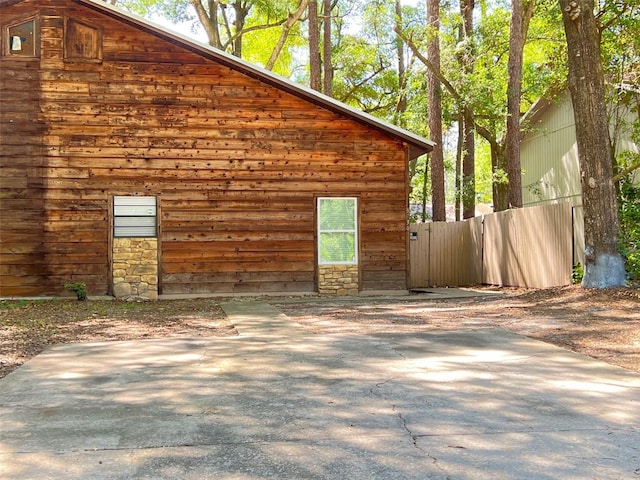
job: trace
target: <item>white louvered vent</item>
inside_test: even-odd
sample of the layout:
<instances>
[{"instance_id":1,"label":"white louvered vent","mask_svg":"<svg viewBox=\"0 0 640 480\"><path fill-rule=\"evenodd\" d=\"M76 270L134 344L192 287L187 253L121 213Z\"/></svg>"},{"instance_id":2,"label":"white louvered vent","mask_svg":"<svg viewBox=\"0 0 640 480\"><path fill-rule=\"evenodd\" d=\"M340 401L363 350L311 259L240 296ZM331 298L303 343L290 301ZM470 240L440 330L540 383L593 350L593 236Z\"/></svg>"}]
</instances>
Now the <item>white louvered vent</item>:
<instances>
[{"instance_id":1,"label":"white louvered vent","mask_svg":"<svg viewBox=\"0 0 640 480\"><path fill-rule=\"evenodd\" d=\"M114 237L157 237L157 210L156 197L152 196L114 196Z\"/></svg>"}]
</instances>

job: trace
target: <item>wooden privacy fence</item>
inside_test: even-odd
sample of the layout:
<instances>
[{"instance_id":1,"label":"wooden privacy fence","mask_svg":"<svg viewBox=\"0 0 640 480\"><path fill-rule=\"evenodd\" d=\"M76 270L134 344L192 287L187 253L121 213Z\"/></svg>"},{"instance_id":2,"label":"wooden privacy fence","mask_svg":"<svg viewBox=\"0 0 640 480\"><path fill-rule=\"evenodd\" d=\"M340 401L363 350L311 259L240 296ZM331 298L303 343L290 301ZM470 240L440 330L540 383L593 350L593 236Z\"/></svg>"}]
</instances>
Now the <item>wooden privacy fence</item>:
<instances>
[{"instance_id":1,"label":"wooden privacy fence","mask_svg":"<svg viewBox=\"0 0 640 480\"><path fill-rule=\"evenodd\" d=\"M573 229L571 204L565 203L505 211L454 223L441 222L410 225L411 236L410 257L411 266L410 283L411 288L438 286L460 286L482 284L543 288L570 284L573 261Z\"/></svg>"}]
</instances>

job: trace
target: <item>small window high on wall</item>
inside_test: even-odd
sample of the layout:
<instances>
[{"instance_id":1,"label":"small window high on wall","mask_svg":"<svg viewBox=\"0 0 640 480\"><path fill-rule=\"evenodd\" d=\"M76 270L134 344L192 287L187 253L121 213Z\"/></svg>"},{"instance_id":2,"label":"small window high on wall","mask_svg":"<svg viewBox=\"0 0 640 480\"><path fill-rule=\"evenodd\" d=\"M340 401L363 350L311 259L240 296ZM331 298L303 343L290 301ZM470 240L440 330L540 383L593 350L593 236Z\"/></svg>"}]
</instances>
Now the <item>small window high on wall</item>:
<instances>
[{"instance_id":1,"label":"small window high on wall","mask_svg":"<svg viewBox=\"0 0 640 480\"><path fill-rule=\"evenodd\" d=\"M37 22L35 18L5 27L3 34L3 42L5 45L4 54L9 56L22 57L36 57L38 53L37 45L39 40L37 33Z\"/></svg>"},{"instance_id":2,"label":"small window high on wall","mask_svg":"<svg viewBox=\"0 0 640 480\"><path fill-rule=\"evenodd\" d=\"M318 259L320 265L342 264L351 265L358 264L357 210L357 198L329 197L318 198Z\"/></svg>"},{"instance_id":3,"label":"small window high on wall","mask_svg":"<svg viewBox=\"0 0 640 480\"><path fill-rule=\"evenodd\" d=\"M152 196L115 196L113 205L114 237L157 237L157 208L156 197Z\"/></svg>"}]
</instances>

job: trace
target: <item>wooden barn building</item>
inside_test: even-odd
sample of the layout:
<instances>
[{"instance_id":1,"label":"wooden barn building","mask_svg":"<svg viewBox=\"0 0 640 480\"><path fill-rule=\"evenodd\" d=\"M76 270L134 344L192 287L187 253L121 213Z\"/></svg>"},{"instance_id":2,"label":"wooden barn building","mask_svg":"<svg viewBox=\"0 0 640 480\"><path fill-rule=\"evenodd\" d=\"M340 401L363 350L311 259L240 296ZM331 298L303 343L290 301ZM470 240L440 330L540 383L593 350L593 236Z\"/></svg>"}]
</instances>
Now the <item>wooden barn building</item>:
<instances>
[{"instance_id":1,"label":"wooden barn building","mask_svg":"<svg viewBox=\"0 0 640 480\"><path fill-rule=\"evenodd\" d=\"M220 51L192 41L116 9L99 0L0 0L1 47L0 64L0 296L65 295L65 283L85 282L91 295L157 298L158 294L313 292L339 294L406 289L409 272L408 203L408 161L431 150L431 142Z\"/></svg>"}]
</instances>

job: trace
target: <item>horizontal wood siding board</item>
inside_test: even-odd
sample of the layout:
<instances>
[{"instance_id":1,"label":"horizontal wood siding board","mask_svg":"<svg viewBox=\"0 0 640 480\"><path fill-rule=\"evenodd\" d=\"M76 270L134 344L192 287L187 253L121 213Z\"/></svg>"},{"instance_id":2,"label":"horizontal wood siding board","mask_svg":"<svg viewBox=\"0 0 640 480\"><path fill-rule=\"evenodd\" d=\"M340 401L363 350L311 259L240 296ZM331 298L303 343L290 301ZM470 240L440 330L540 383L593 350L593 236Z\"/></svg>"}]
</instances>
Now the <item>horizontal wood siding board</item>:
<instances>
[{"instance_id":1,"label":"horizontal wood siding board","mask_svg":"<svg viewBox=\"0 0 640 480\"><path fill-rule=\"evenodd\" d=\"M199 272L195 273L191 272L183 273L177 273L165 274L165 277L169 282L177 284L182 283L187 283L192 280L201 283L221 282L228 283L239 283L243 282L250 283L261 282L262 280L247 272ZM268 274L273 281L282 282L290 280L299 281L308 281L313 279L308 272L284 272L276 271Z\"/></svg>"},{"instance_id":2,"label":"horizontal wood siding board","mask_svg":"<svg viewBox=\"0 0 640 480\"><path fill-rule=\"evenodd\" d=\"M187 63L182 53L190 51L196 54L198 61L192 63L203 63L210 59L216 64L225 65L235 71L240 72L247 78L252 78L271 86L277 91L287 92L308 102L327 110L334 111L342 115L346 115L370 127L376 131L385 132L408 143L410 152L413 158L432 149L433 144L412 134L380 121L373 117L348 107L329 98L321 96L312 90L295 84L273 75L269 72L257 68L221 51L214 50L191 42L184 37L161 30L140 20L131 18L105 4L100 4L76 0L80 3L135 27L137 31L141 30L161 39L162 43L176 45L177 49L171 49L157 50L152 42L141 41L134 46L127 44L128 49L117 48L122 38L116 37L113 60L125 59L131 62L142 63L160 59L169 50L168 58L163 59L166 63L170 61L169 57L174 56L173 60L182 63Z\"/></svg>"},{"instance_id":3,"label":"horizontal wood siding board","mask_svg":"<svg viewBox=\"0 0 640 480\"><path fill-rule=\"evenodd\" d=\"M365 270L363 272L361 281L362 285L362 290L403 290L407 288L406 279L406 271L402 270L393 271L391 270Z\"/></svg>"},{"instance_id":4,"label":"horizontal wood siding board","mask_svg":"<svg viewBox=\"0 0 640 480\"><path fill-rule=\"evenodd\" d=\"M51 0L42 30L42 61L11 63L15 74L1 83L0 92L17 92L24 80L35 82L6 112L22 120L19 129L4 121L1 151L11 162L0 175L11 180L13 187L2 194L12 201L0 210L14 209L38 197L39 207L20 214L31 227L12 222L8 229L14 247L2 245L2 252L42 265L35 255L47 254L48 266L62 267L63 276L74 270L81 276L91 275L93 294L108 288L108 201L114 195L155 195L161 203L162 283L165 293L225 291L311 291L315 288L315 198L322 195L360 197L361 263L364 290L382 285L406 288L406 163L407 147L401 141L338 112L323 108L296 95L212 61L199 54L70 1ZM101 63L63 61L63 16L79 18L102 29L103 53ZM26 115L18 103L31 100L34 116ZM21 234L34 243L24 249L18 248ZM19 135L33 131L33 140L21 143ZM25 2L15 6L23 15ZM242 273L241 281L228 276ZM56 289L47 281L45 290Z\"/></svg>"},{"instance_id":5,"label":"horizontal wood siding board","mask_svg":"<svg viewBox=\"0 0 640 480\"><path fill-rule=\"evenodd\" d=\"M294 251L266 250L250 252L244 251L235 251L229 252L211 251L193 252L190 254L181 253L177 252L169 253L163 250L163 263L167 265L172 263L181 264L191 262L196 262L200 264L213 264L218 263L241 264L251 263L260 264L273 264L278 265L284 262L313 262L314 258L313 249L306 248L304 251Z\"/></svg>"},{"instance_id":6,"label":"horizontal wood siding board","mask_svg":"<svg viewBox=\"0 0 640 480\"><path fill-rule=\"evenodd\" d=\"M45 131L45 125L40 118L38 83L38 59L9 59L0 55L0 96L2 104L0 111L0 296L42 294L41 286L47 282L50 271L44 257L46 250L43 243L43 229L41 222L44 210L44 200L41 189L30 187L42 185L42 171L40 167L43 163L44 151L42 141ZM20 6L14 15L1 17L3 25L32 14L28 9Z\"/></svg>"},{"instance_id":7,"label":"horizontal wood siding board","mask_svg":"<svg viewBox=\"0 0 640 480\"><path fill-rule=\"evenodd\" d=\"M164 294L206 294L214 292L220 294L235 294L246 293L250 294L271 293L299 293L314 292L315 284L313 280L307 281L297 280L299 281L283 282L236 283L226 282L192 282L175 284L171 283L167 283L163 284Z\"/></svg>"}]
</instances>

